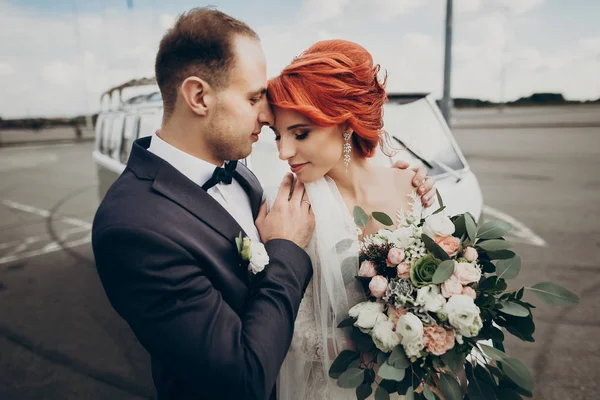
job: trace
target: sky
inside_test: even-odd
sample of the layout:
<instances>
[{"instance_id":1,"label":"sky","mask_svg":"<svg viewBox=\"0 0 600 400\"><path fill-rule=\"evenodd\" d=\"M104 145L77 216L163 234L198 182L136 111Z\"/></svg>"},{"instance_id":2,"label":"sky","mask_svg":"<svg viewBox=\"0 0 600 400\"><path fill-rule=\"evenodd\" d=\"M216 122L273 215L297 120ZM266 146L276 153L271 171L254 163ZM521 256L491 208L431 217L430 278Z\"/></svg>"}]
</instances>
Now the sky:
<instances>
[{"instance_id":1,"label":"sky","mask_svg":"<svg viewBox=\"0 0 600 400\"><path fill-rule=\"evenodd\" d=\"M249 24L260 35L267 58L269 76L274 76L296 56L316 41L337 38L354 41L365 47L388 74L388 92L432 92L440 98L443 89L445 0L213 0L209 3L185 0L0 0L0 24L2 31L0 43L0 118L72 116L99 112L100 96L106 89L134 78L153 76L154 59L160 38L180 13L197 6L211 5ZM454 0L452 90L452 97L471 97L496 101L508 101L537 92L561 92L568 100L600 99L600 2L595 0Z\"/></svg>"}]
</instances>

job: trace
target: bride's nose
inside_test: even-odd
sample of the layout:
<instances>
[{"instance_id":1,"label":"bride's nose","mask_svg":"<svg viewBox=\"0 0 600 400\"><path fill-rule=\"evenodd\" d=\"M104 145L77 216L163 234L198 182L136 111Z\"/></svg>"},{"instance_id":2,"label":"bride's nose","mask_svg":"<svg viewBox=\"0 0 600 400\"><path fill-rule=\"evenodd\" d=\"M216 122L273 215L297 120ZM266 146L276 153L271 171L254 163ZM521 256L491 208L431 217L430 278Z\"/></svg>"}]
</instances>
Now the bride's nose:
<instances>
[{"instance_id":1,"label":"bride's nose","mask_svg":"<svg viewBox=\"0 0 600 400\"><path fill-rule=\"evenodd\" d=\"M279 158L284 161L288 160L295 155L296 151L296 147L293 139L286 138L287 135L281 135L279 141Z\"/></svg>"}]
</instances>

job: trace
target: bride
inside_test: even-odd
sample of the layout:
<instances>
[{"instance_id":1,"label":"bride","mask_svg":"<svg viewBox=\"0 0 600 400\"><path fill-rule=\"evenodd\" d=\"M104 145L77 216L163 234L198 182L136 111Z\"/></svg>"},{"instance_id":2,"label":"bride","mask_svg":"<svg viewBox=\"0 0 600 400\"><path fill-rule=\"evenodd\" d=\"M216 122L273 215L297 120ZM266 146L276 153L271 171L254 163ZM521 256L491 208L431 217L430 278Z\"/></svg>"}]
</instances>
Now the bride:
<instances>
[{"instance_id":1,"label":"bride","mask_svg":"<svg viewBox=\"0 0 600 400\"><path fill-rule=\"evenodd\" d=\"M415 171L377 166L369 160L380 146L386 152L386 135L383 129L383 106L386 100L385 83L378 78L379 66L374 64L371 55L357 43L339 40L317 42L297 58L276 77L269 81L267 93L275 115L274 132L280 159L285 160L299 181L303 183L315 217L315 232L307 250L314 267L313 277L300 306L291 347L282 367L277 385L279 400L332 400L354 398L354 390L339 388L328 375L329 366L341 350L352 347L352 343L337 326L348 314L349 308L364 299L364 293L355 277L357 273L359 240L383 227L372 218L362 232L357 230L352 214L355 206L360 206L369 215L375 210L392 216L412 208L411 197L415 192L413 185ZM424 204L430 204L436 191L421 187L418 191Z\"/></svg>"}]
</instances>

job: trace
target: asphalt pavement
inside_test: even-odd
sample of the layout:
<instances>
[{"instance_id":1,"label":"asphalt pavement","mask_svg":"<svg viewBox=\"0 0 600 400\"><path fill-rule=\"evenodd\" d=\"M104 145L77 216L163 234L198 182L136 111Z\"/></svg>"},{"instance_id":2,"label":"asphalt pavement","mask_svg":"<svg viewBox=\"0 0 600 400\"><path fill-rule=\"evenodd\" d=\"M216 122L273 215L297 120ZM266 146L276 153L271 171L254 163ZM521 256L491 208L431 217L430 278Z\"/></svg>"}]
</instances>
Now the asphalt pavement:
<instances>
[{"instance_id":1,"label":"asphalt pavement","mask_svg":"<svg viewBox=\"0 0 600 400\"><path fill-rule=\"evenodd\" d=\"M0 399L14 400L37 399L139 399L153 397L149 357L108 303L95 271L89 234L94 213L99 203L95 167L91 156L93 142L52 145L14 146L0 149ZM521 275L511 283L513 287L551 280L566 286L581 296L581 303L577 307L559 308L544 305L530 297L539 307L535 310L536 330L534 344L508 339L507 351L523 360L530 368L536 380L536 400L595 399L598 388L597 378L600 362L600 222L600 108L535 109L499 112L491 110L455 112L455 135L482 187L488 217L510 219L526 227L543 240L533 243L527 240L517 241L516 250L524 259Z\"/></svg>"}]
</instances>

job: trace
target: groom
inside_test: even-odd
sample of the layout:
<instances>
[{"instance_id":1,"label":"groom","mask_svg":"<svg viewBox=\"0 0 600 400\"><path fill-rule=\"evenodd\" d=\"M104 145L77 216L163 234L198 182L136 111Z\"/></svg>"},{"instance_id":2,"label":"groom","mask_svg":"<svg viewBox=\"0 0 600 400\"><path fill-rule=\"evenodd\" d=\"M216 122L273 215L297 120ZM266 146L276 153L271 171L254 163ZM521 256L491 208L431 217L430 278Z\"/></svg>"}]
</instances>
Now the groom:
<instances>
[{"instance_id":1,"label":"groom","mask_svg":"<svg viewBox=\"0 0 600 400\"><path fill-rule=\"evenodd\" d=\"M311 262L304 250L312 233L314 221L302 184L293 182L291 175L285 177L271 211L267 215L258 179L243 165L234 161L247 157L263 126L273 124L273 117L265 97L266 63L258 35L244 23L213 9L199 8L182 15L162 39L156 59L156 77L163 98L164 114L161 131L135 142L126 169L107 193L95 216L92 235L93 250L99 275L111 304L128 323L140 342L151 355L153 377L159 399L275 399L274 384L290 344L299 304L312 274ZM256 274L248 272L248 262L239 254L235 239L241 234L255 243L263 242L270 260L263 271ZM431 179L423 184L424 202L432 201ZM426 173L420 169L415 181L421 183Z\"/></svg>"}]
</instances>

